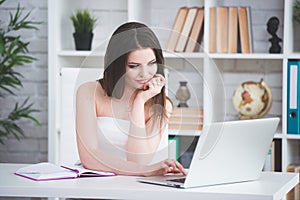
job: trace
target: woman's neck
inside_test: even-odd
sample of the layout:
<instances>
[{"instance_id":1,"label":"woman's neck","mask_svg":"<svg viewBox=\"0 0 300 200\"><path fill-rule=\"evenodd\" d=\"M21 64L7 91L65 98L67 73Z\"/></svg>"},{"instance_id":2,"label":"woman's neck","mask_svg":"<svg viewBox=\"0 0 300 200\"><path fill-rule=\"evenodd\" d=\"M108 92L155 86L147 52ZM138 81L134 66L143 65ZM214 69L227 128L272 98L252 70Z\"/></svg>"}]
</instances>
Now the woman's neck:
<instances>
[{"instance_id":1,"label":"woman's neck","mask_svg":"<svg viewBox=\"0 0 300 200\"><path fill-rule=\"evenodd\" d=\"M138 90L139 89L128 87L126 87L125 86L123 95L120 100L125 101L123 102L128 102L129 105L132 105L133 102L136 97Z\"/></svg>"}]
</instances>

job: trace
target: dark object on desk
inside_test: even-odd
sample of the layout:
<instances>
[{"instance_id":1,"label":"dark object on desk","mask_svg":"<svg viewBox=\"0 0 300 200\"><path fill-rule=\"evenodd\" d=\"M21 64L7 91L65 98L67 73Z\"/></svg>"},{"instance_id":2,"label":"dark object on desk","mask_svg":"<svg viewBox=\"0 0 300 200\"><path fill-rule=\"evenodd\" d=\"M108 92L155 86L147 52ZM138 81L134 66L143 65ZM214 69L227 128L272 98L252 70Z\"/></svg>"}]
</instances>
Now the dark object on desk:
<instances>
[{"instance_id":1,"label":"dark object on desk","mask_svg":"<svg viewBox=\"0 0 300 200\"><path fill-rule=\"evenodd\" d=\"M271 42L271 46L269 50L269 53L281 53L281 45L280 47L279 42L282 42L282 39L277 36L276 32L277 32L280 21L279 20L277 17L272 17L268 20L267 25L267 29L268 33L272 36L269 40Z\"/></svg>"}]
</instances>

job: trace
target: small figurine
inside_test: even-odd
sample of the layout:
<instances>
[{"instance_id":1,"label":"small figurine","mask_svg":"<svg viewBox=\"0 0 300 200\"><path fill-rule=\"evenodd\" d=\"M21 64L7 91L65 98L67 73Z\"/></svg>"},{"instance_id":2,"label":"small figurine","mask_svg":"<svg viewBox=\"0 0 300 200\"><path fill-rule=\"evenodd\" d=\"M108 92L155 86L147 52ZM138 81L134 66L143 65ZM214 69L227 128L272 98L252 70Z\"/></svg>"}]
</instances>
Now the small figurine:
<instances>
[{"instance_id":1,"label":"small figurine","mask_svg":"<svg viewBox=\"0 0 300 200\"><path fill-rule=\"evenodd\" d=\"M177 91L176 92L176 97L175 95L176 99L180 102L179 103L177 107L188 107L187 101L189 100L191 95L190 96L190 92L187 86L187 81L179 81L180 85Z\"/></svg>"},{"instance_id":2,"label":"small figurine","mask_svg":"<svg viewBox=\"0 0 300 200\"><path fill-rule=\"evenodd\" d=\"M278 29L279 23L280 23L278 18L276 17L272 17L268 20L267 24L267 28L268 34L269 32L272 37L268 40L271 42L271 46L269 50L269 53L281 53L281 45L280 47L279 42L282 42L282 39L278 37L276 33Z\"/></svg>"}]
</instances>

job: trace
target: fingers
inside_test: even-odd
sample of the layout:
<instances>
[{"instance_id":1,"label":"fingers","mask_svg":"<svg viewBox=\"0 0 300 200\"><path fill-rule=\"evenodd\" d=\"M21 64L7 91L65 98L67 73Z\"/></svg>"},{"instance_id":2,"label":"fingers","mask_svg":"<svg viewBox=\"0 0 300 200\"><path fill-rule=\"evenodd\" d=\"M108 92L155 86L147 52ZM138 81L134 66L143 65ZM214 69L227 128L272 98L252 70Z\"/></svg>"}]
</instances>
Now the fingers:
<instances>
[{"instance_id":1,"label":"fingers","mask_svg":"<svg viewBox=\"0 0 300 200\"><path fill-rule=\"evenodd\" d=\"M152 79L145 84L144 85L141 92L139 93L141 97L145 102L149 100L151 98L160 93L165 84L165 78L161 75L155 75Z\"/></svg>"},{"instance_id":2,"label":"fingers","mask_svg":"<svg viewBox=\"0 0 300 200\"><path fill-rule=\"evenodd\" d=\"M154 83L155 83L159 86L164 86L165 84L165 78L160 74L156 74L153 79L154 79Z\"/></svg>"},{"instance_id":3,"label":"fingers","mask_svg":"<svg viewBox=\"0 0 300 200\"><path fill-rule=\"evenodd\" d=\"M183 175L187 175L187 172L179 162L173 159L167 159L163 161L162 161L151 166L152 170L149 171L149 173L146 173L145 176L151 176L164 175L170 173L177 173L175 174L182 173Z\"/></svg>"},{"instance_id":4,"label":"fingers","mask_svg":"<svg viewBox=\"0 0 300 200\"><path fill-rule=\"evenodd\" d=\"M162 88L165 84L165 78L161 75L156 75L150 80L152 81L150 81L144 85L143 89L146 90L151 89L158 90L156 91L160 92Z\"/></svg>"},{"instance_id":5,"label":"fingers","mask_svg":"<svg viewBox=\"0 0 300 200\"><path fill-rule=\"evenodd\" d=\"M164 170L165 168L165 173L183 173L185 176L187 173L187 172L179 162L175 160L171 159L167 159L166 161L165 159L164 165L165 163Z\"/></svg>"},{"instance_id":6,"label":"fingers","mask_svg":"<svg viewBox=\"0 0 300 200\"><path fill-rule=\"evenodd\" d=\"M154 88L157 87L161 88L162 87L165 85L165 78L161 75L155 75L149 83L150 88L152 85Z\"/></svg>"}]
</instances>

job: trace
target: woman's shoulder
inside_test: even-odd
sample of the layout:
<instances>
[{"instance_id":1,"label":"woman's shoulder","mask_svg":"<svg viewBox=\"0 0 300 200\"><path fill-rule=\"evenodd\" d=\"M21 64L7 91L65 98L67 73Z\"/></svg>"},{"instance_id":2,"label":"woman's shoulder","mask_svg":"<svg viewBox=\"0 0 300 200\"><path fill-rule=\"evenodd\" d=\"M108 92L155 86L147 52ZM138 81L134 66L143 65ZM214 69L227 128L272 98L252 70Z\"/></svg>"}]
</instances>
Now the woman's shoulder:
<instances>
[{"instance_id":1,"label":"woman's shoulder","mask_svg":"<svg viewBox=\"0 0 300 200\"><path fill-rule=\"evenodd\" d=\"M90 82L85 82L80 85L79 88L79 89L82 88L87 88L85 89L90 88L95 88L97 86L98 82L99 81L88 81Z\"/></svg>"},{"instance_id":2,"label":"woman's shoulder","mask_svg":"<svg viewBox=\"0 0 300 200\"><path fill-rule=\"evenodd\" d=\"M80 85L77 90L77 95L85 95L90 94L92 93L93 95L97 87L98 82L96 81L89 81L91 82L86 82Z\"/></svg>"}]
</instances>

